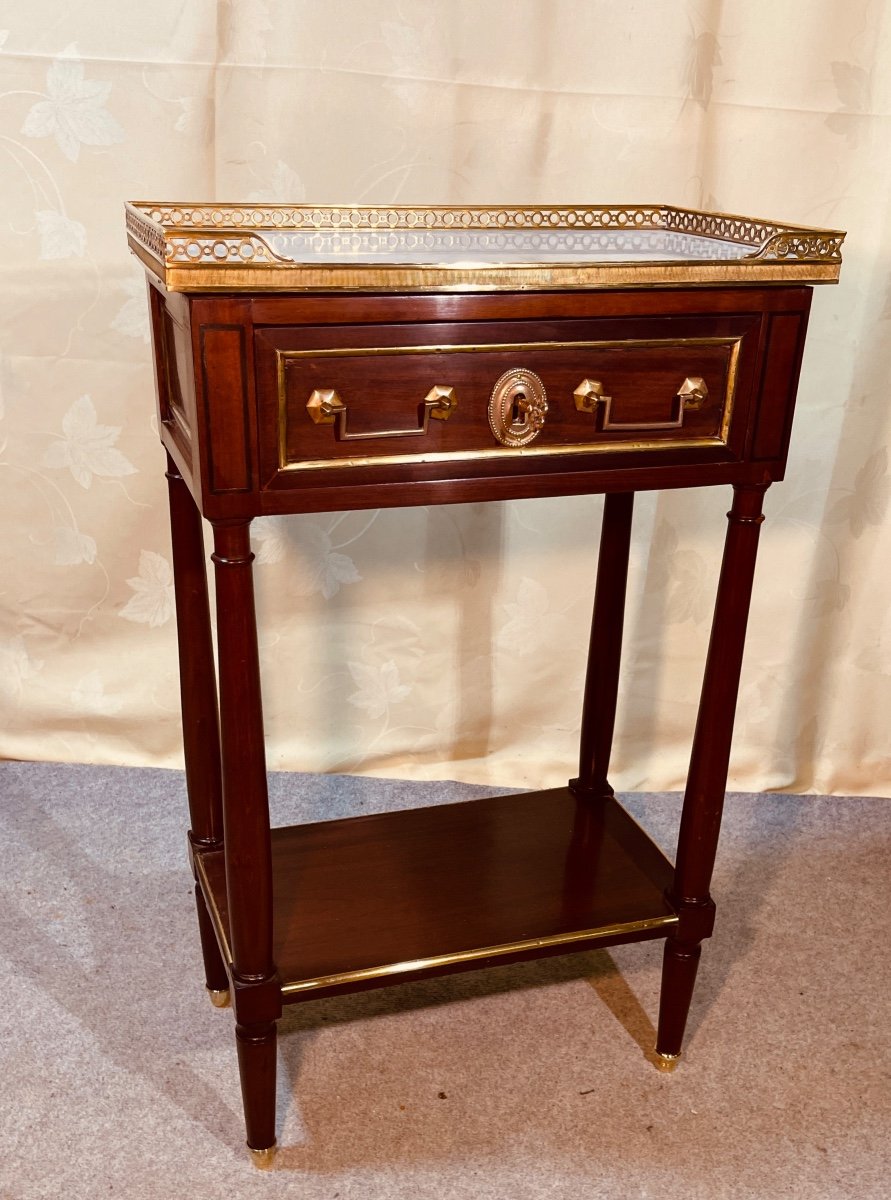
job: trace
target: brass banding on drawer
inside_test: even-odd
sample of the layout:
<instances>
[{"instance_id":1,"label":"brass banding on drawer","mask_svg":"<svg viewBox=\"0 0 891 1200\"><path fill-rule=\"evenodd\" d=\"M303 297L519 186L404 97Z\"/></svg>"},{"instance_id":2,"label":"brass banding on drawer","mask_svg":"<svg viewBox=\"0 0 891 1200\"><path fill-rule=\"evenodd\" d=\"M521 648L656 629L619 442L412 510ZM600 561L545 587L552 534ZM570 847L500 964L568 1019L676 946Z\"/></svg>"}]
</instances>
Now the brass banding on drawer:
<instances>
[{"instance_id":1,"label":"brass banding on drawer","mask_svg":"<svg viewBox=\"0 0 891 1200\"><path fill-rule=\"evenodd\" d=\"M290 348L274 345L277 392L277 469L288 472L464 461L496 457L557 457L726 446L733 415L742 332L715 336L437 344L354 345ZM521 388L500 436L499 421L490 416L500 385L509 389L519 376L541 388L541 403ZM428 393L420 417L418 399L436 378L449 380L448 387L461 396L461 407L428 404L435 388ZM394 451L387 439L427 434L415 450ZM598 397L594 388L580 399L579 388L602 380ZM363 453L342 443L363 441ZM334 437L320 426L336 421ZM427 417L451 417L434 427Z\"/></svg>"}]
</instances>

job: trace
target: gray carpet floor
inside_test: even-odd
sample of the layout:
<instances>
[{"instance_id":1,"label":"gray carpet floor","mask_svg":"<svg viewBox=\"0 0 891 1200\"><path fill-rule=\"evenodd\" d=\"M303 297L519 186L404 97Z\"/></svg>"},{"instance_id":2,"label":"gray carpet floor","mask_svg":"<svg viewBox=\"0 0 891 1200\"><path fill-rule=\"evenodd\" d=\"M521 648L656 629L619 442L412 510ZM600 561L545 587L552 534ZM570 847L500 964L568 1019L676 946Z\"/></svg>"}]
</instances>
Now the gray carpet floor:
<instances>
[{"instance_id":1,"label":"gray carpet floor","mask_svg":"<svg viewBox=\"0 0 891 1200\"><path fill-rule=\"evenodd\" d=\"M204 993L184 839L184 778L176 772L47 764L0 763L0 1194L1 1200L298 1196L305 1200L582 1200L721 1200L725 1197L880 1200L891 1195L891 964L888 951L891 802L877 799L731 795L714 886L718 926L703 955L683 1062L673 1076L660 1075L650 1063L662 944L644 944L476 972L289 1008L280 1026L278 1159L273 1171L257 1172L245 1154L231 1010L213 1010ZM274 774L270 791L276 822L286 823L471 798L485 788ZM680 801L675 794L626 797L627 806L670 852Z\"/></svg>"}]
</instances>

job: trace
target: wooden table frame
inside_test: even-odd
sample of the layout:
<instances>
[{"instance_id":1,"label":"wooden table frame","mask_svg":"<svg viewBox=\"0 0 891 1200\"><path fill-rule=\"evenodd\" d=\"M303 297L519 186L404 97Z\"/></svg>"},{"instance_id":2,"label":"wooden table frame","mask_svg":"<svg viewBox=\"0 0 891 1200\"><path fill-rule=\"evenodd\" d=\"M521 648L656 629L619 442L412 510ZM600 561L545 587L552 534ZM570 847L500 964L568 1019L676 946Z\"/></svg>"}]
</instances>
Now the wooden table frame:
<instances>
[{"instance_id":1,"label":"wooden table frame","mask_svg":"<svg viewBox=\"0 0 891 1200\"><path fill-rule=\"evenodd\" d=\"M709 891L719 834L764 493L783 474L811 291L802 286L497 295L177 296L152 280L150 289L163 445L167 451L191 855L207 987L217 999L231 991L249 1148L262 1160L275 1144L276 1021L285 1003L474 967L646 939L665 939L656 1055L666 1069L679 1057L703 940L711 934L716 909ZM577 777L560 789L270 832L250 531L257 514L605 492ZM484 476L457 463L394 469L390 481L367 483L358 468L329 490L291 475L287 487L262 467L262 403L253 355L261 329L420 322L620 320L630 336L650 336L653 318L673 321L742 313L749 322L747 371L733 447L625 450L561 468L495 460ZM634 491L705 485L732 487L732 501L674 867L622 811L607 780L616 710ZM503 871L512 904L526 913L516 930L504 911L480 911L478 898L463 899L445 876L416 922L436 932L437 944L421 944L393 879L394 897L363 897L356 864L407 876L435 844L472 871ZM331 929L306 930L334 902L346 926L360 910L389 961L352 961L356 946L343 945L340 959L326 959ZM201 516L213 526L218 654L215 671ZM510 862L524 862L548 828L540 870L551 891L534 896L535 879L524 885ZM214 407L231 415L243 400L244 420L213 430ZM316 891L299 899L284 875L296 872ZM461 943L468 920L479 925L474 945ZM320 871L328 855L332 873L331 896Z\"/></svg>"}]
</instances>

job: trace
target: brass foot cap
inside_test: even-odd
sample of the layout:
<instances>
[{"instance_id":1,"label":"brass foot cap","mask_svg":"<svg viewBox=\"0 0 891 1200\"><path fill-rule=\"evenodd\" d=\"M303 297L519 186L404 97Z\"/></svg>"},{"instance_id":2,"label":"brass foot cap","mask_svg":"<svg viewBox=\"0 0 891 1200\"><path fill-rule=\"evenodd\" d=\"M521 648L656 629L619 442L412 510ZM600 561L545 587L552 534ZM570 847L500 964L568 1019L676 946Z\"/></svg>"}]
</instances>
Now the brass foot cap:
<instances>
[{"instance_id":1,"label":"brass foot cap","mask_svg":"<svg viewBox=\"0 0 891 1200\"><path fill-rule=\"evenodd\" d=\"M657 1069L664 1073L670 1073L674 1071L680 1059L680 1054L673 1055L656 1052L654 1058Z\"/></svg>"},{"instance_id":2,"label":"brass foot cap","mask_svg":"<svg viewBox=\"0 0 891 1200\"><path fill-rule=\"evenodd\" d=\"M208 988L207 990L212 1005L216 1008L227 1008L230 1004L230 993L229 989L216 990Z\"/></svg>"},{"instance_id":3,"label":"brass foot cap","mask_svg":"<svg viewBox=\"0 0 891 1200\"><path fill-rule=\"evenodd\" d=\"M270 1147L262 1149L256 1149L248 1147L252 1163L257 1169L264 1170L268 1169L272 1166L277 1147L275 1142Z\"/></svg>"}]
</instances>

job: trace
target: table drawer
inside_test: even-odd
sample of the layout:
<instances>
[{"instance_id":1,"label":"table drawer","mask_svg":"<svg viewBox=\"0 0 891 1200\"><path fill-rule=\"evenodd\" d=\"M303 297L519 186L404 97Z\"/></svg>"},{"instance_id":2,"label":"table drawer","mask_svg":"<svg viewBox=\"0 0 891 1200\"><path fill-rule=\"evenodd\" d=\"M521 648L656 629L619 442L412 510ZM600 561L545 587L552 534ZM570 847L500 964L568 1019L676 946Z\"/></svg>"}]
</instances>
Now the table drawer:
<instances>
[{"instance_id":1,"label":"table drawer","mask_svg":"<svg viewBox=\"0 0 891 1200\"><path fill-rule=\"evenodd\" d=\"M573 462L636 453L731 447L733 429L748 398L748 377L741 368L744 342L759 323L750 314L734 317L635 321L633 334L622 321L571 321L260 329L256 335L262 435L272 471L337 476L346 468L358 471L426 464L501 462Z\"/></svg>"}]
</instances>

